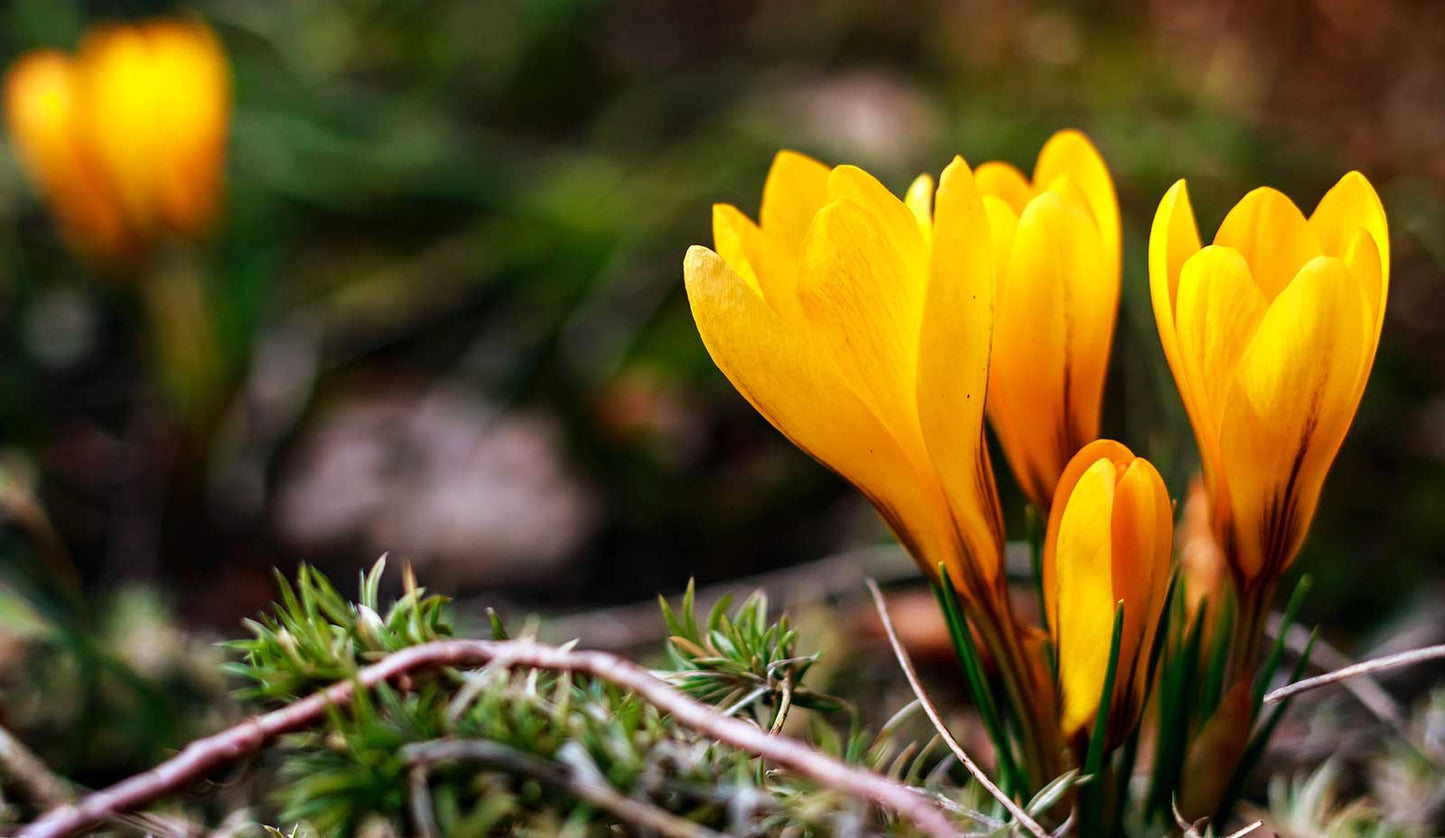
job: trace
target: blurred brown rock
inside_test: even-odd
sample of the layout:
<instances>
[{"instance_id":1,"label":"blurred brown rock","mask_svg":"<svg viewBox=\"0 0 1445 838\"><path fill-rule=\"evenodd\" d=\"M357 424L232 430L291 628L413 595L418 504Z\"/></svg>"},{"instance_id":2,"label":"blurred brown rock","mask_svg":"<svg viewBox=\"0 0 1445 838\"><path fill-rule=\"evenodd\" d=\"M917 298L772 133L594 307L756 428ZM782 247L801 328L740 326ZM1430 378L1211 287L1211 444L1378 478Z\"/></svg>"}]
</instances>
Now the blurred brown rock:
<instances>
[{"instance_id":1,"label":"blurred brown rock","mask_svg":"<svg viewBox=\"0 0 1445 838\"><path fill-rule=\"evenodd\" d=\"M597 496L572 473L559 448L561 439L557 424L546 417L499 411L471 394L445 387L424 393L373 393L352 399L334 411L304 439L284 474L277 498L278 527L285 539L305 554L360 546L371 553L389 551L411 561L432 584L483 586L539 583L568 564L569 558L591 532L597 517Z\"/></svg>"}]
</instances>

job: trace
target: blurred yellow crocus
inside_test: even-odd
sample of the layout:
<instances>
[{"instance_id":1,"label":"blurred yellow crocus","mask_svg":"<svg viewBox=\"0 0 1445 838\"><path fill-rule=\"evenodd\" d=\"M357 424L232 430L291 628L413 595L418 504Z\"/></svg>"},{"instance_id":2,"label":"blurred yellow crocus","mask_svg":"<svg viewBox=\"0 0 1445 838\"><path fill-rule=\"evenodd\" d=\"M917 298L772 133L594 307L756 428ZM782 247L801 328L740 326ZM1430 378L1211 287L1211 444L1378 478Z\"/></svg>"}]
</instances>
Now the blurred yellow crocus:
<instances>
[{"instance_id":1,"label":"blurred yellow crocus","mask_svg":"<svg viewBox=\"0 0 1445 838\"><path fill-rule=\"evenodd\" d=\"M1106 165L1090 141L1076 130L1055 133L1039 153L1031 181L1009 163L992 162L979 165L976 177L989 216L996 262L996 309L988 399L988 415L1010 465L1026 496L1046 513L1065 464L1086 443L1098 437L1101 403L1120 291L1120 217L1114 186Z\"/></svg>"},{"instance_id":2,"label":"blurred yellow crocus","mask_svg":"<svg viewBox=\"0 0 1445 838\"><path fill-rule=\"evenodd\" d=\"M1354 416L1373 363L1383 323L1389 276L1389 244L1385 211L1367 178L1352 171L1331 188L1308 219L1283 193L1264 187L1249 193L1227 215L1210 246L1202 247L1184 181L1176 182L1160 203L1150 238L1149 266L1153 304L1162 344L1197 438L1210 499L1212 524L1241 597L1257 612L1306 537L1326 475Z\"/></svg>"},{"instance_id":3,"label":"blurred yellow crocus","mask_svg":"<svg viewBox=\"0 0 1445 838\"><path fill-rule=\"evenodd\" d=\"M1147 662L1168 591L1173 530L1171 499L1154 465L1113 440L1097 440L1084 446L1064 468L1050 513L1042 571L1046 613L1057 656L1063 733L1071 738L1085 732L1097 714L1107 673L1116 604L1124 603L1119 656L1109 715L1111 735L1119 735L1131 728L1142 708L1147 676Z\"/></svg>"},{"instance_id":4,"label":"blurred yellow crocus","mask_svg":"<svg viewBox=\"0 0 1445 838\"><path fill-rule=\"evenodd\" d=\"M941 561L966 595L998 605L1003 599L1001 517L982 431L993 307L993 265L987 214L970 168L957 157L944 172L935 196L932 178L920 176L902 201L866 172L854 166L830 167L786 150L777 156L764 186L759 224L728 204L713 207L715 250L693 246L684 259L686 289L700 334L715 363L752 405L794 444L853 483L870 500L914 558L931 576Z\"/></svg>"},{"instance_id":5,"label":"blurred yellow crocus","mask_svg":"<svg viewBox=\"0 0 1445 838\"><path fill-rule=\"evenodd\" d=\"M54 50L40 50L21 57L8 72L5 94L8 131L28 174L46 196L64 232L80 252L103 261L126 261L142 254L166 232L195 240L210 230L218 210L229 118L229 71L219 41L203 23L191 20L157 20L135 25L101 27L87 34L74 57Z\"/></svg>"}]
</instances>

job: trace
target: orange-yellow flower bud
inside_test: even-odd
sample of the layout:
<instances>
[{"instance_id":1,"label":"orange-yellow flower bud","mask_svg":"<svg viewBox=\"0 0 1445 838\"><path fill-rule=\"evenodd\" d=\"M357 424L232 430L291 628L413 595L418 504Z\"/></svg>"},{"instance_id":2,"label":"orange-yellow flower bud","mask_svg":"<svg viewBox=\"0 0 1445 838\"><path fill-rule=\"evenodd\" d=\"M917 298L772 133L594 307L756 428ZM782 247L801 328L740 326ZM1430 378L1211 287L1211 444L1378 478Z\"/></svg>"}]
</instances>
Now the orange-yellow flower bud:
<instances>
[{"instance_id":1,"label":"orange-yellow flower bud","mask_svg":"<svg viewBox=\"0 0 1445 838\"><path fill-rule=\"evenodd\" d=\"M219 42L208 28L196 21L159 20L132 26L108 26L87 34L74 58L49 49L28 54L13 65L6 80L6 114L9 131L29 175L44 194L67 236L81 253L107 261L132 260L167 232L193 239L202 237L212 228L219 206L229 115L229 71Z\"/></svg>"},{"instance_id":2,"label":"orange-yellow flower bud","mask_svg":"<svg viewBox=\"0 0 1445 838\"><path fill-rule=\"evenodd\" d=\"M1057 132L1040 151L1031 182L1009 164L993 162L979 166L977 180L989 215L996 261L996 308L988 402L989 418L1017 480L1030 500L1046 513L1065 464L1086 443L1098 437L1101 403L1120 292L1120 219L1114 187L1106 165L1090 141L1075 130Z\"/></svg>"},{"instance_id":3,"label":"orange-yellow flower bud","mask_svg":"<svg viewBox=\"0 0 1445 838\"><path fill-rule=\"evenodd\" d=\"M1250 192L1229 212L1209 247L1202 247L1183 180L1163 197L1151 233L1149 262L1152 299L1163 348L1196 435L1209 494L1214 529L1240 591L1269 588L1297 554L1311 523L1323 482L1356 411L1372 366L1383 323L1389 276L1389 240L1384 210L1371 184L1353 171L1331 188L1308 220L1288 197L1267 187Z\"/></svg>"},{"instance_id":4,"label":"orange-yellow flower bud","mask_svg":"<svg viewBox=\"0 0 1445 838\"><path fill-rule=\"evenodd\" d=\"M1118 667L1110 707L1111 729L1120 733L1132 726L1142 708L1148 658L1167 594L1172 542L1172 506L1162 479L1153 465L1112 440L1097 440L1084 446L1063 470L1051 510L1042 570L1046 612L1056 651L1062 703L1061 726L1067 736L1079 734L1096 716L1106 679L1116 603L1123 602L1123 619Z\"/></svg>"}]
</instances>

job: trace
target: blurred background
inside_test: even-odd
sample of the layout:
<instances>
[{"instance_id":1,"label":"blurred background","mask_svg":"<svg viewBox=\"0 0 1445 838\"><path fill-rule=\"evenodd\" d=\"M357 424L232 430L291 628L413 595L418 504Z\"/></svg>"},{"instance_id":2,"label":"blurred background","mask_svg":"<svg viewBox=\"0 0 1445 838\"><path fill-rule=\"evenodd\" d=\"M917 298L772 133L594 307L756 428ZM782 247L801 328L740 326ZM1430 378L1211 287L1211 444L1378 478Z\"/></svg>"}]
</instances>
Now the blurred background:
<instances>
[{"instance_id":1,"label":"blurred background","mask_svg":"<svg viewBox=\"0 0 1445 838\"><path fill-rule=\"evenodd\" d=\"M57 767L102 776L148 758L216 719L176 710L204 700L220 675L173 671L165 650L206 646L275 597L272 571L311 561L344 583L386 550L432 588L474 601L556 613L610 606L797 564L888 539L864 500L777 435L713 368L690 321L680 271L687 245L710 242L710 204L728 201L755 216L765 172L779 147L864 166L896 190L962 152L973 163L1002 158L1028 170L1042 142L1061 126L1084 129L1111 165L1124 213L1125 286L1106 400L1105 433L1152 457L1181 497L1197 456L1156 336L1145 275L1145 240L1159 196L1186 175L1206 238L1236 199L1258 184L1280 187L1308 211L1344 171L1358 167L1378 186L1390 218L1394 266L1387 321L1375 371L1298 566L1316 577L1305 613L1343 647L1358 649L1399 621L1439 614L1445 566L1445 6L1428 0L1145 0L1067 4L1005 0L744 0L730 4L668 0L215 1L180 8L152 3L13 0L0 9L0 63L42 46L71 51L94 23L192 13L217 33L230 68L232 102L221 212L208 239L164 250L142 271L119 277L72 253L12 149L0 149L0 469L4 716L37 733ZM26 686L60 681L128 684L126 690L79 690L74 702L150 715L154 735L104 742L105 720ZM1023 498L1000 468L1012 539L1023 536ZM21 654L38 636L67 655ZM877 565L907 576L907 559L889 552Z\"/></svg>"}]
</instances>

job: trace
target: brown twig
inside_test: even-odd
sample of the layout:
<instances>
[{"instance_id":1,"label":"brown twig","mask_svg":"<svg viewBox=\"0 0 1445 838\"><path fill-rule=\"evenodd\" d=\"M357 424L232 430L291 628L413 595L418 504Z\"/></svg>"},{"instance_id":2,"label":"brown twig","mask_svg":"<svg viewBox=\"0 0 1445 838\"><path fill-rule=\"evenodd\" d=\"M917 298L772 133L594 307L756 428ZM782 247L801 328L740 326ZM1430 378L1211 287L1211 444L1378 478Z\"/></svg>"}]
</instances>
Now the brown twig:
<instances>
[{"instance_id":1,"label":"brown twig","mask_svg":"<svg viewBox=\"0 0 1445 838\"><path fill-rule=\"evenodd\" d=\"M865 582L871 594L884 629L894 653L920 705L942 739L970 774L1025 828L1037 838L1048 838L1048 833L1010 797L1000 789L972 759L950 732L937 710L924 691L910 658L898 637L891 620L884 597L876 581L869 577Z\"/></svg>"},{"instance_id":2,"label":"brown twig","mask_svg":"<svg viewBox=\"0 0 1445 838\"><path fill-rule=\"evenodd\" d=\"M609 682L634 693L683 724L731 746L765 758L824 785L861 797L899 814L935 838L956 835L948 819L924 797L900 782L847 765L795 739L772 735L747 722L726 716L674 689L632 661L603 652L565 650L529 641L444 640L411 647L361 670L352 677L277 710L250 719L220 733L191 743L177 755L153 769L51 811L21 831L20 838L58 838L71 835L116 813L136 809L196 781L220 767L249 756L279 736L309 727L324 717L329 708L347 703L357 689L368 689L416 669L436 667L475 667L489 664L506 669L521 667L580 673Z\"/></svg>"},{"instance_id":3,"label":"brown twig","mask_svg":"<svg viewBox=\"0 0 1445 838\"><path fill-rule=\"evenodd\" d=\"M402 755L413 768L413 783L425 787L425 768L438 762L451 761L477 762L517 774L526 775L564 790L576 798L611 814L645 832L651 832L671 838L720 838L718 833L649 804L622 795L598 778L590 778L575 767L560 765L491 741L481 740L444 740L410 744L403 748ZM428 812L414 812L414 816L429 827L431 835L438 834Z\"/></svg>"},{"instance_id":4,"label":"brown twig","mask_svg":"<svg viewBox=\"0 0 1445 838\"><path fill-rule=\"evenodd\" d=\"M1303 692L1371 673L1445 658L1445 644L1408 651L1350 665L1322 675L1295 682L1267 693L1264 698L1265 703L1274 703Z\"/></svg>"},{"instance_id":5,"label":"brown twig","mask_svg":"<svg viewBox=\"0 0 1445 838\"><path fill-rule=\"evenodd\" d=\"M0 772L18 788L26 798L42 809L60 806L73 799L72 790L64 780L57 776L28 748L4 727L0 727Z\"/></svg>"}]
</instances>

